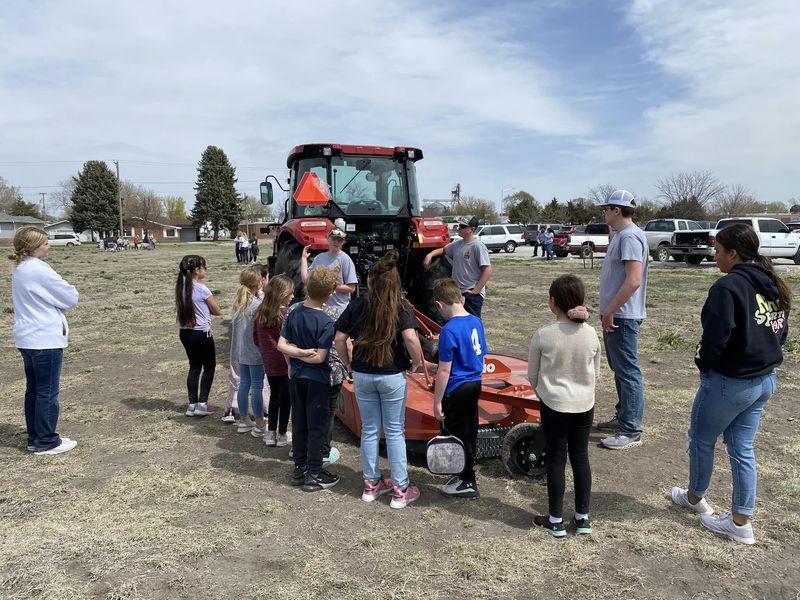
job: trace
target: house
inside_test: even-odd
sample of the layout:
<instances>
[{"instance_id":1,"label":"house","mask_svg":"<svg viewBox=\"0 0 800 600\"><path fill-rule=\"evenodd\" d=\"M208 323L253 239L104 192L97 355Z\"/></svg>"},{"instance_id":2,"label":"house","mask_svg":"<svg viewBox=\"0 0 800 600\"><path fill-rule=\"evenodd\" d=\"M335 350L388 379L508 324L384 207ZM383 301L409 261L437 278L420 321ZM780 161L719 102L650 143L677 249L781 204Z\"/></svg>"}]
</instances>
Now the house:
<instances>
[{"instance_id":1,"label":"house","mask_svg":"<svg viewBox=\"0 0 800 600\"><path fill-rule=\"evenodd\" d=\"M51 223L44 224L44 229L50 234L56 235L57 234L76 234L72 225L69 220L61 220ZM99 234L90 230L85 230L77 234L81 242L86 243L99 239Z\"/></svg>"},{"instance_id":2,"label":"house","mask_svg":"<svg viewBox=\"0 0 800 600\"><path fill-rule=\"evenodd\" d=\"M153 234L158 242L193 242L200 241L200 229L187 220L173 220L169 219L149 220L147 222L141 217L134 216L123 220L124 236L130 238L137 235L143 240L147 231Z\"/></svg>"},{"instance_id":3,"label":"house","mask_svg":"<svg viewBox=\"0 0 800 600\"><path fill-rule=\"evenodd\" d=\"M273 221L252 221L246 220L240 222L239 230L247 235L248 238L256 237L260 240L273 238L275 231L280 226Z\"/></svg>"},{"instance_id":4,"label":"house","mask_svg":"<svg viewBox=\"0 0 800 600\"><path fill-rule=\"evenodd\" d=\"M40 219L32 217L24 216L8 215L4 213L0 213L0 244L4 241L9 244L14 236L16 231L22 227L31 225L44 228L44 221Z\"/></svg>"}]
</instances>

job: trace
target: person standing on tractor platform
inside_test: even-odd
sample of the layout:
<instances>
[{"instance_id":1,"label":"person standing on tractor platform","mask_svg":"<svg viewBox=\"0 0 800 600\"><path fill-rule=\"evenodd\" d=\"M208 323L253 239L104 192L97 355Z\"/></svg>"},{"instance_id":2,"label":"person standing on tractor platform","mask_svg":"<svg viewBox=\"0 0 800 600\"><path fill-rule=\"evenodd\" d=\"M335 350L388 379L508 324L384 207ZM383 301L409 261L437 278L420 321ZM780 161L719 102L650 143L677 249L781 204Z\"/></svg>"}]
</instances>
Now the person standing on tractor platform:
<instances>
[{"instance_id":1,"label":"person standing on tractor platform","mask_svg":"<svg viewBox=\"0 0 800 600\"><path fill-rule=\"evenodd\" d=\"M689 432L689 484L687 489L676 487L671 492L673 502L701 514L701 524L715 533L744 544L755 544L751 521L755 507L757 482L754 442L765 405L776 390L777 380L775 370L783 361L782 347L788 335L788 319L792 296L791 289L775 272L770 259L759 254L759 237L749 225L735 224L718 231L715 242L717 266L726 275L716 281L710 289L701 313L702 335L694 360L700 372L700 385L693 404ZM721 433L730 459L733 489L731 510L716 517L705 499L712 477L715 444Z\"/></svg>"},{"instance_id":2,"label":"person standing on tractor platform","mask_svg":"<svg viewBox=\"0 0 800 600\"><path fill-rule=\"evenodd\" d=\"M345 232L338 228L333 228L328 235L329 250L314 257L312 264L308 265L310 246L304 248L301 256L300 273L303 284L307 284L310 275L316 267L332 268L339 276L339 284L335 292L324 305L337 309L337 317L347 306L351 298L351 294L355 292L358 281L354 264L351 258L342 250L346 237Z\"/></svg>"},{"instance_id":3,"label":"person standing on tractor platform","mask_svg":"<svg viewBox=\"0 0 800 600\"><path fill-rule=\"evenodd\" d=\"M642 421L645 403L643 378L638 359L638 336L641 323L646 317L646 287L649 257L647 240L639 227L631 221L636 206L634 195L625 190L617 190L611 194L602 208L606 223L615 231L607 250L600 277L600 292L599 311L602 321L603 336L607 360L613 372L618 399L613 419L597 424L598 429L615 432L600 442L605 448L621 450L641 445Z\"/></svg>"},{"instance_id":4,"label":"person standing on tractor platform","mask_svg":"<svg viewBox=\"0 0 800 600\"><path fill-rule=\"evenodd\" d=\"M549 289L549 308L556 317L556 322L539 329L532 337L528 361L528 378L540 402L542 431L544 435L547 466L548 514L534 517L534 525L545 529L553 536L559 538L567 536L562 514L565 488L565 469L568 454L572 470L575 492L575 511L573 526L577 534L588 534L592 532L589 516L592 476L589 462L588 445L594 411L596 377L600 366L600 342L594 328L585 323L589 316L585 305L585 286L581 279L572 275L562 275L554 280Z\"/></svg>"},{"instance_id":5,"label":"person standing on tractor platform","mask_svg":"<svg viewBox=\"0 0 800 600\"><path fill-rule=\"evenodd\" d=\"M442 431L460 439L464 445L465 455L465 467L461 474L452 478L442 488L442 494L453 497L480 498L474 467L477 448L478 409L484 360L488 350L483 324L478 317L467 312L465 298L462 294L458 282L450 278L437 279L433 288L433 297L438 310L447 321L439 335L439 363L435 381L434 404L434 417L442 423Z\"/></svg>"},{"instance_id":6,"label":"person standing on tractor platform","mask_svg":"<svg viewBox=\"0 0 800 600\"><path fill-rule=\"evenodd\" d=\"M423 269L428 270L433 259L444 254L453 261L452 277L458 284L464 297L464 307L466 311L480 318L485 297L485 287L492 275L492 269L488 249L474 234L479 222L476 216L464 216L458 218L460 240L456 240L444 247L435 250L426 255L423 261Z\"/></svg>"}]
</instances>

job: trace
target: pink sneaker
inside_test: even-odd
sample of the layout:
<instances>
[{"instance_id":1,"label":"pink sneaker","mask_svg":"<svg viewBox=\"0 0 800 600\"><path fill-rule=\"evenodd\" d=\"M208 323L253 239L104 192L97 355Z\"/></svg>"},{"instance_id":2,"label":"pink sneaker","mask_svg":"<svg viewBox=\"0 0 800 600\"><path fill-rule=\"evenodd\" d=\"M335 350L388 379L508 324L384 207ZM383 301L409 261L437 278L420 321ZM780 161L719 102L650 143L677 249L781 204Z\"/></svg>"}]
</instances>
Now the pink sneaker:
<instances>
[{"instance_id":1,"label":"pink sneaker","mask_svg":"<svg viewBox=\"0 0 800 600\"><path fill-rule=\"evenodd\" d=\"M392 490L393 484L391 479L385 481L382 476L378 482L373 484L368 480L364 479L364 489L361 497L364 502L372 502L381 496Z\"/></svg>"},{"instance_id":2,"label":"pink sneaker","mask_svg":"<svg viewBox=\"0 0 800 600\"><path fill-rule=\"evenodd\" d=\"M393 486L393 496L390 505L391 508L400 509L404 508L409 504L417 500L420 495L419 489L415 486L409 484L405 490L401 490L397 485Z\"/></svg>"}]
</instances>

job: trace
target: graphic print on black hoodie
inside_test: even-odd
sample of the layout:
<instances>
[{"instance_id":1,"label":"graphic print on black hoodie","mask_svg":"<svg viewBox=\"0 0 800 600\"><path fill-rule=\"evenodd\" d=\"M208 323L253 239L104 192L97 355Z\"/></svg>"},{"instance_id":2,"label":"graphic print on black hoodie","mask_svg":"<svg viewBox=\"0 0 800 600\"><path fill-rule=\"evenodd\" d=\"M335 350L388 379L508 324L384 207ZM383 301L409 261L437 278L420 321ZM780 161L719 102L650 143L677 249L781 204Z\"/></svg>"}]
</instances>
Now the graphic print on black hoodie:
<instances>
[{"instance_id":1,"label":"graphic print on black hoodie","mask_svg":"<svg viewBox=\"0 0 800 600\"><path fill-rule=\"evenodd\" d=\"M721 278L711 287L701 314L703 332L695 357L695 363L701 372L712 370L729 377L738 378L753 378L771 373L783 360L782 348L788 333L788 311L778 310L778 289L773 273L753 263L741 263L732 267L728 275Z\"/></svg>"}]
</instances>

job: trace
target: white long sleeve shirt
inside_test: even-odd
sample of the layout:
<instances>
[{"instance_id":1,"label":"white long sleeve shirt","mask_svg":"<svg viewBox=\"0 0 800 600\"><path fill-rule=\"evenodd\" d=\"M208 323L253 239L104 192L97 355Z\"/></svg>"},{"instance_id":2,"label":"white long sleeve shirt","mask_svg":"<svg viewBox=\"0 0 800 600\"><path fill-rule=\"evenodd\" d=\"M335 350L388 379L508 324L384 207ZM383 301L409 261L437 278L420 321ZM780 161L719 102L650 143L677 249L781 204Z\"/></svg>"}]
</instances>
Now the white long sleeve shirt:
<instances>
[{"instance_id":1,"label":"white long sleeve shirt","mask_svg":"<svg viewBox=\"0 0 800 600\"><path fill-rule=\"evenodd\" d=\"M16 347L22 349L47 349L64 348L68 346L68 327L65 311L77 306L79 295L77 289L62 278L45 262L37 258L30 257L24 259L12 272L12 299L14 310L14 321L13 332Z\"/></svg>"}]
</instances>

